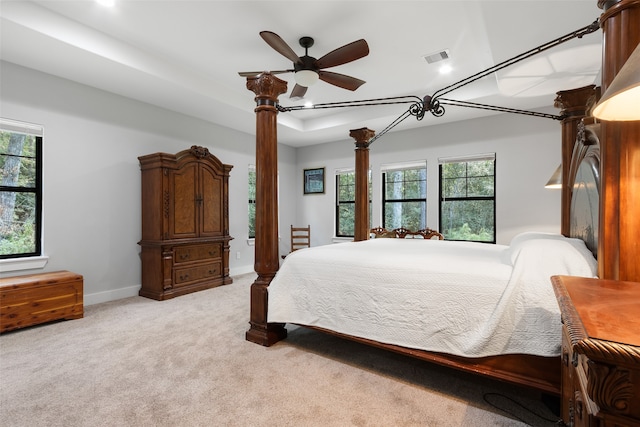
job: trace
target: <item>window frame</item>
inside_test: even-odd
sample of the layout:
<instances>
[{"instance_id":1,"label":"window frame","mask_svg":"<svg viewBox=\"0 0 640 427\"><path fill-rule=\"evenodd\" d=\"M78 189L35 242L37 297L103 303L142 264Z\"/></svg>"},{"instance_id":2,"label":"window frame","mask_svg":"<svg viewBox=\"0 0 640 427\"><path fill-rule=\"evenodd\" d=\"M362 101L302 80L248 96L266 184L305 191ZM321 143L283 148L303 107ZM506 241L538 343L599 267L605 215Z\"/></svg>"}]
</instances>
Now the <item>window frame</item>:
<instances>
[{"instance_id":1,"label":"window frame","mask_svg":"<svg viewBox=\"0 0 640 427\"><path fill-rule=\"evenodd\" d=\"M343 170L336 170L335 177L335 204L336 208L335 213L335 236L343 238L348 237L354 238L354 234L348 235L339 233L340 229L340 214L341 206L346 205L353 205L354 216L355 214L355 169L345 169ZM352 173L354 181L353 199L341 201L340 198L340 177L343 175L347 175ZM354 221L355 223L355 216Z\"/></svg>"},{"instance_id":2,"label":"window frame","mask_svg":"<svg viewBox=\"0 0 640 427\"><path fill-rule=\"evenodd\" d=\"M43 241L42 228L43 216L42 217L43 194L43 127L39 125L2 118L0 118L0 131L5 132L16 133L33 136L35 139L35 178L34 187L27 187L3 185L0 180L0 192L29 193L34 194L35 198L34 243L34 251L30 252L7 254L0 254L0 261L18 260L28 258L41 257L43 253Z\"/></svg>"},{"instance_id":3,"label":"window frame","mask_svg":"<svg viewBox=\"0 0 640 427\"><path fill-rule=\"evenodd\" d=\"M382 227L386 228L390 227L397 228L397 227L386 224L386 215L387 203L414 203L416 202L423 203L423 210L424 214L421 220L421 225L416 229L423 229L427 227L427 187L428 183L427 170L427 161L416 162L385 165L381 166L382 194L381 196L382 200ZM424 168L424 198L414 198L392 199L387 199L387 172L393 172L411 170L419 170ZM400 227L406 227L408 224L400 224Z\"/></svg>"},{"instance_id":4,"label":"window frame","mask_svg":"<svg viewBox=\"0 0 640 427\"><path fill-rule=\"evenodd\" d=\"M467 241L496 244L497 227L496 220L496 177L497 163L495 153L489 153L470 156L466 156L445 158L440 158L438 171L439 177L439 230L444 235L446 240ZM493 227L493 235L491 240L468 240L454 239L450 236L447 236L443 221L443 202L450 201L459 201L463 202L468 201L487 201L489 200L493 201L493 213L492 217ZM493 161L493 195L491 196L443 197L444 182L443 181L443 165L446 163L467 163L465 167L465 179L469 180L468 170L468 162L487 160Z\"/></svg>"},{"instance_id":5,"label":"window frame","mask_svg":"<svg viewBox=\"0 0 640 427\"><path fill-rule=\"evenodd\" d=\"M355 233L351 235L339 234L340 226L340 211L341 205L348 204L353 204L354 226L354 232L355 230L355 169L351 168L346 169L337 169L335 173L335 228L334 232L336 238L355 238ZM353 174L354 181L353 186L354 186L353 193L353 200L339 201L340 191L340 175L344 175L346 174ZM368 172L369 207L369 228L371 228L372 214L372 179L371 181L372 173L370 168Z\"/></svg>"},{"instance_id":6,"label":"window frame","mask_svg":"<svg viewBox=\"0 0 640 427\"><path fill-rule=\"evenodd\" d=\"M248 239L255 239L255 213L256 201L255 197L256 193L256 169L255 165L249 164L247 173L248 183L248 194L247 227ZM253 193L254 197L253 199L250 197L251 193L251 181L250 176L253 172L254 177L253 182ZM253 225L252 222L250 212L251 206L253 206ZM252 224L253 226L253 236L251 232Z\"/></svg>"}]
</instances>

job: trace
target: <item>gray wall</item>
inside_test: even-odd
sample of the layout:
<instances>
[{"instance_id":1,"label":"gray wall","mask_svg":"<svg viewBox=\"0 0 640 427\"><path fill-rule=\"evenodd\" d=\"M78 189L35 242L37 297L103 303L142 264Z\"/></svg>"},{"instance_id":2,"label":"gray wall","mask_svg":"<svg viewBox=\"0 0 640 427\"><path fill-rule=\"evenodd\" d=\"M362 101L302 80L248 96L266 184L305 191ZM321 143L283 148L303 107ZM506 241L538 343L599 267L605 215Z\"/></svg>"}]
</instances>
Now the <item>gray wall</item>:
<instances>
[{"instance_id":1,"label":"gray wall","mask_svg":"<svg viewBox=\"0 0 640 427\"><path fill-rule=\"evenodd\" d=\"M138 156L156 152L176 153L193 145L205 146L224 163L233 165L230 178L230 232L231 236L230 271L232 275L253 271L254 246L248 244L247 205L248 166L255 163L255 137L226 128L8 63L2 61L0 113L2 117L44 125L43 160L43 251L49 258L44 270L25 270L1 274L25 274L61 270L69 270L84 275L85 304L90 304L138 294L140 283L139 239L141 235L140 178ZM279 145L281 222L288 228L295 218L295 201L290 185L295 169L295 149ZM288 251L288 241L282 252Z\"/></svg>"},{"instance_id":2,"label":"gray wall","mask_svg":"<svg viewBox=\"0 0 640 427\"><path fill-rule=\"evenodd\" d=\"M234 165L230 180L230 234L235 238L231 242L230 267L232 275L253 271L254 249L247 237L247 168L255 162L255 137L226 128L8 63L2 61L0 111L1 117L44 125L44 150L43 204L44 252L49 258L44 270L26 270L1 274L26 274L67 269L85 276L85 303L90 304L136 295L140 284L140 266L138 241L140 237L140 175L137 156L160 151L174 153L194 145L205 146L225 163ZM426 159L428 171L428 227L438 228L437 181L437 157L495 152L497 157L497 243L508 243L512 236L523 230L560 231L560 192L542 188L560 161L560 125L552 120L512 115L501 115L482 119L395 132L379 139L371 148L374 197L373 225L381 225L380 188L380 168L381 164ZM312 226L312 246L334 242L334 174L336 169L354 166L354 141L345 137L344 141L297 149L279 145L280 248L283 255L289 251L288 229L290 224ZM302 182L303 168L326 167L326 193L321 195L303 195Z\"/></svg>"},{"instance_id":3,"label":"gray wall","mask_svg":"<svg viewBox=\"0 0 640 427\"><path fill-rule=\"evenodd\" d=\"M370 162L373 183L372 216L373 226L382 225L381 204L381 166L385 164L422 160L427 161L427 226L438 230L438 158L496 152L496 205L497 243L508 244L512 237L519 232L528 230L560 232L560 190L545 190L544 186L561 161L561 130L559 121L512 114L501 114L485 118L385 134L370 146ZM355 167L355 140L344 141L298 149L297 172L301 177L304 168L326 167L326 192L322 195L298 196L298 223L312 225L312 244L319 245L331 243L335 228L335 170ZM427 117L423 120L438 121L437 117ZM301 187L297 194L303 194Z\"/></svg>"}]
</instances>

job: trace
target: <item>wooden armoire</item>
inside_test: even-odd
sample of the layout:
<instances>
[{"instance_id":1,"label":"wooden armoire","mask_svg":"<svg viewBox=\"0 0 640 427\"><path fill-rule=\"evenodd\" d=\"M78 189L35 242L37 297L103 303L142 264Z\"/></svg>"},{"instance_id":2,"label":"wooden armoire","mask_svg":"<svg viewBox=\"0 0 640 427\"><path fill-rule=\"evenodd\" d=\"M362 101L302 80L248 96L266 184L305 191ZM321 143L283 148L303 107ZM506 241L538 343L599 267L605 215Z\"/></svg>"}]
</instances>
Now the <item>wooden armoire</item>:
<instances>
[{"instance_id":1,"label":"wooden armoire","mask_svg":"<svg viewBox=\"0 0 640 427\"><path fill-rule=\"evenodd\" d=\"M232 238L229 234L228 182L230 171L233 166L224 164L204 147L193 146L176 154L156 153L139 157L142 179L142 238L139 243L141 247L142 275L142 285L139 295L157 300L161 300L233 282L229 274L229 242Z\"/></svg>"}]
</instances>

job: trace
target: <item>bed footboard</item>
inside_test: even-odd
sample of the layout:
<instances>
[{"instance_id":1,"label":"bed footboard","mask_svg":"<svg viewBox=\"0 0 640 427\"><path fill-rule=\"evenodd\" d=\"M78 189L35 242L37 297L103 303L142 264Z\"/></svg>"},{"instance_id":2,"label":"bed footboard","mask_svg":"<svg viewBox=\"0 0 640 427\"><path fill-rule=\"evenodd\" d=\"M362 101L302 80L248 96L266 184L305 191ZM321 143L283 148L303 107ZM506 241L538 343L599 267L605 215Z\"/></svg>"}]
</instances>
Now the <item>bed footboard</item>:
<instances>
[{"instance_id":1,"label":"bed footboard","mask_svg":"<svg viewBox=\"0 0 640 427\"><path fill-rule=\"evenodd\" d=\"M444 236L437 231L429 228L425 228L420 230L414 231L402 227L390 230L380 227L375 227L370 230L370 233L377 238L412 238L433 239L444 240Z\"/></svg>"},{"instance_id":2,"label":"bed footboard","mask_svg":"<svg viewBox=\"0 0 640 427\"><path fill-rule=\"evenodd\" d=\"M312 329L372 346L463 371L480 375L533 389L556 396L560 396L560 376L561 362L560 357L546 357L522 354L501 355L478 358L467 358L440 353L436 353L408 348L344 334L329 330L305 325L299 325Z\"/></svg>"}]
</instances>

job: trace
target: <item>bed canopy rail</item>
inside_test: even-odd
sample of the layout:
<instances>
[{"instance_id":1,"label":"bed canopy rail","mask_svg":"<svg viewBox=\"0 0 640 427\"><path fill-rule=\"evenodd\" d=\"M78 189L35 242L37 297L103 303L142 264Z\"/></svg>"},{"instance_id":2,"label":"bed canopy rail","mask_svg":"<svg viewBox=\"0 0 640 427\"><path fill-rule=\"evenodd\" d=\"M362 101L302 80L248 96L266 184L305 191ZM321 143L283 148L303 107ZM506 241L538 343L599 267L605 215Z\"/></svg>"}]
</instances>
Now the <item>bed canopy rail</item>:
<instances>
[{"instance_id":1,"label":"bed canopy rail","mask_svg":"<svg viewBox=\"0 0 640 427\"><path fill-rule=\"evenodd\" d=\"M418 121L422 120L428 111L435 117L442 117L445 113L445 105L479 109L506 113L519 114L556 120L563 120L563 116L539 112L472 102L445 98L442 96L501 70L573 39L582 37L595 32L599 29L599 19L579 29L529 50L447 86L438 90L431 95L420 97L412 95L362 100L316 104L309 106L299 106L285 107L278 104L276 108L281 112L286 112L302 110L355 107L397 104L410 104L407 110L399 116L380 132L368 141L369 145L409 117L414 116Z\"/></svg>"}]
</instances>

